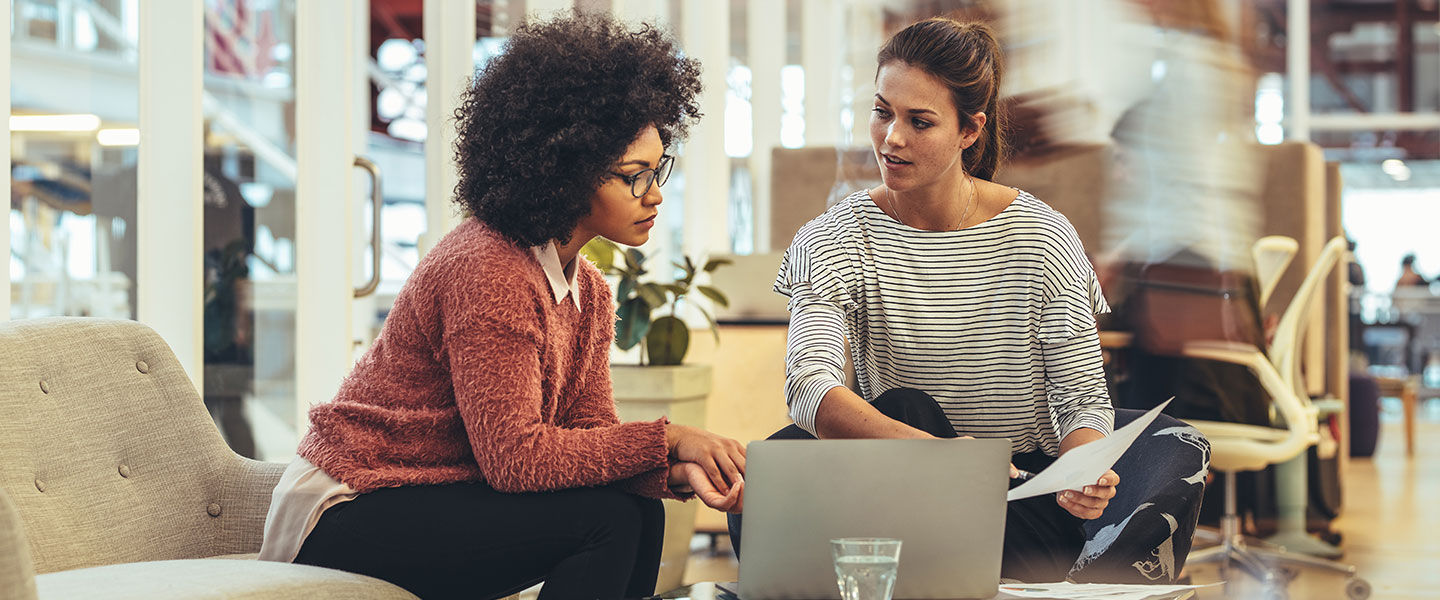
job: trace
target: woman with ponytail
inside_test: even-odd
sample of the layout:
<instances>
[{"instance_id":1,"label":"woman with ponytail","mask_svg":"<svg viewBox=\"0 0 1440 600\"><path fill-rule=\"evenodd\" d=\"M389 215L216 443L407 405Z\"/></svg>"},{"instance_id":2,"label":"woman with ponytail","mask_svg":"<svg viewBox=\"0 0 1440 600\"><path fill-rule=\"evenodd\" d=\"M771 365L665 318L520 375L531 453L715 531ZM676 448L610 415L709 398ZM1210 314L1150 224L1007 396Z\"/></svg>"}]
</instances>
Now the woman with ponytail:
<instances>
[{"instance_id":1,"label":"woman with ponytail","mask_svg":"<svg viewBox=\"0 0 1440 600\"><path fill-rule=\"evenodd\" d=\"M1058 455L1099 439L1142 413L1113 409L1106 387L1095 316L1109 310L1077 234L1066 218L1030 194L992 181L1004 157L1005 120L999 98L1004 70L999 43L986 25L936 18L914 23L890 39L879 52L870 134L883 185L855 192L803 227L787 252L774 289L790 298L786 398L794 423L771 439L856 438L1009 438L1012 446L1012 477L1046 468ZM1174 582L1191 544L1208 464L1209 445L1197 431L1163 414L1109 473L1080 489L1008 503L1002 576L1027 581ZM857 386L844 385L847 341ZM732 534L739 534L739 516L732 516Z\"/></svg>"}]
</instances>

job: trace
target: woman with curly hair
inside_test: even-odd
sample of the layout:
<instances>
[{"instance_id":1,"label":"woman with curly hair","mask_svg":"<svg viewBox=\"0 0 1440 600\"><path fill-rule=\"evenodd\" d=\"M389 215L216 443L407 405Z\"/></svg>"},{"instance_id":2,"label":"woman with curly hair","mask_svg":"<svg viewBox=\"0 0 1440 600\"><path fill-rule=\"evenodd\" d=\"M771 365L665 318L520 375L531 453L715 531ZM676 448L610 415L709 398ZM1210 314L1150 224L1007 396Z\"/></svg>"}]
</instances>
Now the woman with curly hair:
<instances>
[{"instance_id":1,"label":"woman with curly hair","mask_svg":"<svg viewBox=\"0 0 1440 600\"><path fill-rule=\"evenodd\" d=\"M699 63L680 56L672 41L652 26L632 31L602 15L575 15L519 27L501 55L479 71L456 113L459 129L456 151L460 171L455 200L468 217L425 256L400 292L381 334L343 382L334 400L311 408L311 427L274 493L261 558L341 569L390 581L422 597L502 597L544 580L542 598L617 598L652 594L658 568L664 516L659 499L697 496L719 510L739 510L745 451L736 441L662 420L619 424L612 395L607 353L614 334L614 300L597 268L576 256L581 246L598 235L629 246L647 241L673 160L664 150L698 115Z\"/></svg>"}]
</instances>

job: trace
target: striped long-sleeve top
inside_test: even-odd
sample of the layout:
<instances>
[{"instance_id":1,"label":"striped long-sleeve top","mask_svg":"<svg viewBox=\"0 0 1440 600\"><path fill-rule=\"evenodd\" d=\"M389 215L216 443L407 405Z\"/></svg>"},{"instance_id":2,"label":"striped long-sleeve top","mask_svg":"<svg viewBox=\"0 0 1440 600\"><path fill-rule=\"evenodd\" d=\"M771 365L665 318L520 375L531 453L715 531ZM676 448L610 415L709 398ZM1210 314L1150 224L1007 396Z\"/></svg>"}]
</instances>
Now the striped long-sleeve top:
<instances>
[{"instance_id":1,"label":"striped long-sleeve top","mask_svg":"<svg viewBox=\"0 0 1440 600\"><path fill-rule=\"evenodd\" d=\"M825 393L844 384L845 344L848 339L860 395L869 402L891 388L908 387L925 391L937 400L957 433L982 438L1010 438L1014 454L1038 449L1056 456L1060 440L1079 427L1110 433L1114 414L1104 379L1095 315L1110 311L1078 236L1066 218L1024 191L1001 213L983 223L954 232L931 232L908 227L885 214L864 190L848 196L800 229L785 256L774 289L790 298L785 395L792 419L802 428L814 434L816 412Z\"/></svg>"}]
</instances>

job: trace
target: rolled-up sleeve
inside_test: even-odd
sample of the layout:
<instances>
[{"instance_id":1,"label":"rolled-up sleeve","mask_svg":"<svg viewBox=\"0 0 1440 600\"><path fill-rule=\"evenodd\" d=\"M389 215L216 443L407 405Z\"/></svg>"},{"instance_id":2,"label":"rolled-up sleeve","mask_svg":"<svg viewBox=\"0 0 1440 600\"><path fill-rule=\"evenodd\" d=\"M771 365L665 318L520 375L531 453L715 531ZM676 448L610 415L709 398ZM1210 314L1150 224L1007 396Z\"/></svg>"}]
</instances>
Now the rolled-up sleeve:
<instances>
[{"instance_id":1,"label":"rolled-up sleeve","mask_svg":"<svg viewBox=\"0 0 1440 600\"><path fill-rule=\"evenodd\" d=\"M1091 428L1107 435L1113 430L1114 412L1106 385L1095 315L1110 312L1093 271L1087 270L1075 283L1061 289L1042 309L1039 337L1042 344L1046 376L1046 392L1051 421L1058 438L1063 440L1078 428Z\"/></svg>"},{"instance_id":2,"label":"rolled-up sleeve","mask_svg":"<svg viewBox=\"0 0 1440 600\"><path fill-rule=\"evenodd\" d=\"M839 249L834 246L817 251L809 246L825 240L818 232L808 227L800 232L785 255L774 287L775 291L789 297L790 320L787 335L785 396L790 416L797 426L815 435L815 418L821 401L830 390L845 384L846 311L853 305L845 287L843 271L833 258Z\"/></svg>"},{"instance_id":3,"label":"rolled-up sleeve","mask_svg":"<svg viewBox=\"0 0 1440 600\"><path fill-rule=\"evenodd\" d=\"M832 388L844 386L844 350L845 346L843 310L823 301L802 298L798 303L792 300L791 317L787 339L785 396L790 416L799 427L816 436L815 418L821 401Z\"/></svg>"}]
</instances>

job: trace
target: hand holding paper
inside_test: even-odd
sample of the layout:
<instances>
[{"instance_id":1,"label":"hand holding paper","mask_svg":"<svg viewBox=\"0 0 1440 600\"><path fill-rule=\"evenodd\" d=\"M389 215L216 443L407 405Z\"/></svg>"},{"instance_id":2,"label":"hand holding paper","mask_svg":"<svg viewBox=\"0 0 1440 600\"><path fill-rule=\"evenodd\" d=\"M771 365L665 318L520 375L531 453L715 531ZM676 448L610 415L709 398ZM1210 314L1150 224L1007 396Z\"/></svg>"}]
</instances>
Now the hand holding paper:
<instances>
[{"instance_id":1,"label":"hand holding paper","mask_svg":"<svg viewBox=\"0 0 1440 600\"><path fill-rule=\"evenodd\" d=\"M1079 490L1085 486L1095 484L1102 475L1106 473L1149 425L1174 398L1171 398L1105 438L1072 449L1031 479L1008 492L1006 501L1011 501L1066 490Z\"/></svg>"}]
</instances>

